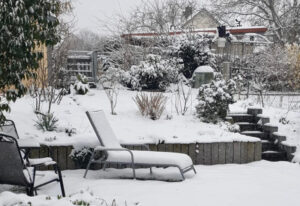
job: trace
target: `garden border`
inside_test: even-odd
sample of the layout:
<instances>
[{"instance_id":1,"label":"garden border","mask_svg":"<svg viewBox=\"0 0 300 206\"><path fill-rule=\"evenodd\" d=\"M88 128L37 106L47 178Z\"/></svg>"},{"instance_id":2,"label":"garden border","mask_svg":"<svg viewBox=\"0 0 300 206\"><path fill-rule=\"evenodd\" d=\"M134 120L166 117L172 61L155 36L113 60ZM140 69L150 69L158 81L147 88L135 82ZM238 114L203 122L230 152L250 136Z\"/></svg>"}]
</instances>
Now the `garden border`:
<instances>
[{"instance_id":1,"label":"garden border","mask_svg":"<svg viewBox=\"0 0 300 206\"><path fill-rule=\"evenodd\" d=\"M261 141L251 142L236 142L225 142L203 143L181 144L149 144L149 148L153 151L170 152L178 152L183 153L189 155L192 159L195 165L205 165L226 164L230 164L234 163L239 164L247 163L261 160L262 150L262 146ZM72 151L73 147L71 146L43 146L39 149L32 149L30 156L32 158L40 158L50 156L56 161L62 170L71 169L80 169L81 166L76 164L69 156ZM132 150L144 150L144 148L140 146L122 145L125 147ZM115 167L119 168L119 165L110 165L111 167Z\"/></svg>"}]
</instances>

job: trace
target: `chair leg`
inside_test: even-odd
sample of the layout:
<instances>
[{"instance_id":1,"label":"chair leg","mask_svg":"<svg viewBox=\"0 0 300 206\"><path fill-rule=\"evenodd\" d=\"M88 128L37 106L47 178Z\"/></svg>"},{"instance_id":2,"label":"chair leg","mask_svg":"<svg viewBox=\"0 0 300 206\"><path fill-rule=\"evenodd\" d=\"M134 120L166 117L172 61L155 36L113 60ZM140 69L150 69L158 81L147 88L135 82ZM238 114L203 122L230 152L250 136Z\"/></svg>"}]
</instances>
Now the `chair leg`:
<instances>
[{"instance_id":1,"label":"chair leg","mask_svg":"<svg viewBox=\"0 0 300 206\"><path fill-rule=\"evenodd\" d=\"M153 171L151 166L150 169L150 174L153 174Z\"/></svg>"},{"instance_id":2,"label":"chair leg","mask_svg":"<svg viewBox=\"0 0 300 206\"><path fill-rule=\"evenodd\" d=\"M84 174L84 178L86 178L86 176L90 167L91 163L92 163L92 159L91 159L88 164Z\"/></svg>"},{"instance_id":3,"label":"chair leg","mask_svg":"<svg viewBox=\"0 0 300 206\"><path fill-rule=\"evenodd\" d=\"M26 192L28 196L34 196L34 190L33 186L28 186L30 187L26 187Z\"/></svg>"},{"instance_id":4,"label":"chair leg","mask_svg":"<svg viewBox=\"0 0 300 206\"><path fill-rule=\"evenodd\" d=\"M133 163L130 165L132 166L133 174L133 179L136 179L135 164Z\"/></svg>"},{"instance_id":5,"label":"chair leg","mask_svg":"<svg viewBox=\"0 0 300 206\"><path fill-rule=\"evenodd\" d=\"M194 165L193 164L192 168L195 174L197 174L196 170L195 169Z\"/></svg>"},{"instance_id":6,"label":"chair leg","mask_svg":"<svg viewBox=\"0 0 300 206\"><path fill-rule=\"evenodd\" d=\"M62 196L65 197L65 193L63 181L60 168L57 166L56 165L57 174L58 172L60 186L61 188Z\"/></svg>"},{"instance_id":7,"label":"chair leg","mask_svg":"<svg viewBox=\"0 0 300 206\"><path fill-rule=\"evenodd\" d=\"M103 164L103 168L102 168L104 172L106 170L107 164L105 161Z\"/></svg>"},{"instance_id":8,"label":"chair leg","mask_svg":"<svg viewBox=\"0 0 300 206\"><path fill-rule=\"evenodd\" d=\"M185 179L183 171L180 167L177 168L179 169L182 179L183 182Z\"/></svg>"}]
</instances>

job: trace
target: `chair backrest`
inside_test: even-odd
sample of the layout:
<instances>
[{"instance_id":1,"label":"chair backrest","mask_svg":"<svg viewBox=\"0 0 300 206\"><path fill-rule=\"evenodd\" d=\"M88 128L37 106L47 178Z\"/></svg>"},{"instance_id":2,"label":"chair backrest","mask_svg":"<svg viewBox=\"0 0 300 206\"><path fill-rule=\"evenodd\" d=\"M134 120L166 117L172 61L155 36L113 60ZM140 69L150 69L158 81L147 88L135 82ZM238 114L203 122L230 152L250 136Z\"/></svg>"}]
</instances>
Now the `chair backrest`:
<instances>
[{"instance_id":1,"label":"chair backrest","mask_svg":"<svg viewBox=\"0 0 300 206\"><path fill-rule=\"evenodd\" d=\"M11 120L5 120L3 124L0 125L0 132L7 134L10 136L14 137L15 139L19 139L18 133L15 125L13 121Z\"/></svg>"},{"instance_id":2,"label":"chair backrest","mask_svg":"<svg viewBox=\"0 0 300 206\"><path fill-rule=\"evenodd\" d=\"M101 110L97 111L87 111L86 113L91 124L99 140L101 145L106 147L113 148L121 148L121 146L112 129L108 121L105 116L104 112Z\"/></svg>"},{"instance_id":3,"label":"chair backrest","mask_svg":"<svg viewBox=\"0 0 300 206\"><path fill-rule=\"evenodd\" d=\"M24 173L24 169L26 169L22 158L20 152L16 139L7 135L3 134L0 133L0 184L8 184L15 185L26 186L30 185Z\"/></svg>"}]
</instances>

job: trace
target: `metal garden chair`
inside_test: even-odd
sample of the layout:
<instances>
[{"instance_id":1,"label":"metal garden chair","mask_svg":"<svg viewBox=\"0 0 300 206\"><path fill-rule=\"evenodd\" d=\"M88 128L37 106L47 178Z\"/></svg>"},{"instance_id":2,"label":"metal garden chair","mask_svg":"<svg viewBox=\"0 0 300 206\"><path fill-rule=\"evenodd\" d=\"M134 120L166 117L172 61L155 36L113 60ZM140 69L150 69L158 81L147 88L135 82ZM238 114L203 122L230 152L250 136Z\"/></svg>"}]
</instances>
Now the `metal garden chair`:
<instances>
[{"instance_id":1,"label":"metal garden chair","mask_svg":"<svg viewBox=\"0 0 300 206\"><path fill-rule=\"evenodd\" d=\"M87 167L84 176L85 178L92 163L104 164L104 169L107 163L114 163L128 165L132 166L133 172L133 177L135 180L136 176L135 169L137 165L142 166L150 167L150 173L152 173L151 167L177 167L181 175L181 180L185 180L184 173L193 170L195 174L196 172L191 159L188 155L179 153L169 152L143 151L133 151L122 147L118 141L114 133L107 120L103 111L94 111L92 112L86 112L89 120L100 142L100 146L95 148ZM99 159L96 158L98 151L104 152L104 155Z\"/></svg>"},{"instance_id":2,"label":"metal garden chair","mask_svg":"<svg viewBox=\"0 0 300 206\"><path fill-rule=\"evenodd\" d=\"M18 143L15 138L11 136L6 134L0 133L0 184L5 184L16 185L25 187L28 195L33 196L34 194L37 195L37 189L47 184L54 182L59 182L60 184L62 196L65 196L65 194L63 182L61 172L57 164L50 158L34 159L29 161L28 165L24 163L24 159L23 159L19 148ZM55 172L53 175L37 174L37 168L41 166L53 166Z\"/></svg>"}]
</instances>

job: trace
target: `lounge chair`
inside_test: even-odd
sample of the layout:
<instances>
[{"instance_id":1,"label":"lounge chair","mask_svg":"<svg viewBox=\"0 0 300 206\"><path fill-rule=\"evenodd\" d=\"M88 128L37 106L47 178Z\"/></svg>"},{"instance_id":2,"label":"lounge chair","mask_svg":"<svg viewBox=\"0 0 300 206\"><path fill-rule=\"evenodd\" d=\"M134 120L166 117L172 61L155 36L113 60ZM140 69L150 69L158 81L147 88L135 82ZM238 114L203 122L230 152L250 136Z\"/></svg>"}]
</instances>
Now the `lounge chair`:
<instances>
[{"instance_id":1,"label":"lounge chair","mask_svg":"<svg viewBox=\"0 0 300 206\"><path fill-rule=\"evenodd\" d=\"M152 173L151 167L176 167L179 169L181 176L181 180L185 180L184 173L193 170L195 174L196 172L191 159L188 155L179 153L167 152L143 151L133 151L125 148L121 146L107 120L103 111L96 111L90 112L86 112L86 113L91 124L100 142L100 146L96 147L87 166L84 176L85 178L91 165L91 164L98 163L103 164L104 169L107 163L115 163L123 165L128 165L132 167L133 171L133 178L136 179L135 167L138 165L143 166L150 167L150 173ZM99 152L104 152L104 155L100 158L95 158Z\"/></svg>"},{"instance_id":2,"label":"lounge chair","mask_svg":"<svg viewBox=\"0 0 300 206\"><path fill-rule=\"evenodd\" d=\"M62 196L65 196L63 182L60 170L56 163L51 158L29 159L29 162L25 163L20 151L17 140L13 137L4 133L0 133L0 184L8 184L13 185L24 186L28 195L30 196L37 195L37 190L38 188L55 181L59 182L60 184ZM52 166L55 172L53 175L47 174L43 174L37 173L37 168L42 166Z\"/></svg>"}]
</instances>

